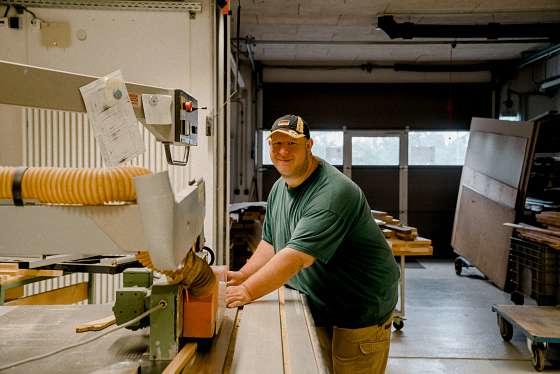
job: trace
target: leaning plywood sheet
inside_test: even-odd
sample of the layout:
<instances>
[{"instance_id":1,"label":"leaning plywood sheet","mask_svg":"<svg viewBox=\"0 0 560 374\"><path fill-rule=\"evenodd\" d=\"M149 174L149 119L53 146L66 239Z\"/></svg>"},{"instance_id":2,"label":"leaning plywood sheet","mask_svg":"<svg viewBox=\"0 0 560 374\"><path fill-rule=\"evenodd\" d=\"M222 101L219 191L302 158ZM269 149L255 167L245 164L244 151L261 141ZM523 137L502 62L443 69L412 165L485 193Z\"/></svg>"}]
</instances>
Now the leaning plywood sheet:
<instances>
[{"instance_id":1,"label":"leaning plywood sheet","mask_svg":"<svg viewBox=\"0 0 560 374\"><path fill-rule=\"evenodd\" d=\"M505 286L507 271L507 259L511 229L503 228L502 223L515 219L516 208L524 198L523 189L528 160L533 147L533 133L534 127L532 123L502 121L491 119L473 118L470 137L459 191L452 240L452 245L456 253L463 256L476 266L493 282L501 288Z\"/></svg>"},{"instance_id":2,"label":"leaning plywood sheet","mask_svg":"<svg viewBox=\"0 0 560 374\"><path fill-rule=\"evenodd\" d=\"M503 206L463 186L460 195L461 214L456 215L455 225L458 227L453 238L453 245L456 252L467 257L483 273L500 288L504 288L507 272L507 266L509 247L509 239L513 229L503 226L503 222L514 219L515 213L513 209Z\"/></svg>"}]
</instances>

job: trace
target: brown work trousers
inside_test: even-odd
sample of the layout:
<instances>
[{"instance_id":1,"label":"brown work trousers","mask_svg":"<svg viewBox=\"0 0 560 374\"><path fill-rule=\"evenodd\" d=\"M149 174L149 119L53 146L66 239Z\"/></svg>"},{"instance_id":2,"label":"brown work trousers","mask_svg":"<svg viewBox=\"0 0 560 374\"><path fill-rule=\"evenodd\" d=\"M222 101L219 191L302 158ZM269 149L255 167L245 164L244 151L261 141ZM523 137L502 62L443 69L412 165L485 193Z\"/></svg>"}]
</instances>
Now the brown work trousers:
<instances>
[{"instance_id":1,"label":"brown work trousers","mask_svg":"<svg viewBox=\"0 0 560 374\"><path fill-rule=\"evenodd\" d=\"M331 370L336 374L377 374L384 373L387 364L390 345L392 317L387 320L387 321L379 325L370 326L362 328L352 329L333 327L318 327L317 332L323 356L328 362Z\"/></svg>"}]
</instances>

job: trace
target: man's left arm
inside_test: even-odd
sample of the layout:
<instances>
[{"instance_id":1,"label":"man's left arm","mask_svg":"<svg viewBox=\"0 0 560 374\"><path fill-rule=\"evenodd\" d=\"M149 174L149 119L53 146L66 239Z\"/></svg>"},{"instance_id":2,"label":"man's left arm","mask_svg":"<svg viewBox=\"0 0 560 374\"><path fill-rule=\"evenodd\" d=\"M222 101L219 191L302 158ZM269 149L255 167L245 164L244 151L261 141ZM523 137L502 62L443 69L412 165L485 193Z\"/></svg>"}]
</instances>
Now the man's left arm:
<instances>
[{"instance_id":1,"label":"man's left arm","mask_svg":"<svg viewBox=\"0 0 560 374\"><path fill-rule=\"evenodd\" d=\"M227 286L226 305L231 308L241 306L259 298L279 288L289 280L294 275L302 269L312 265L315 260L313 256L307 254L301 251L286 247L273 256L263 267L238 286Z\"/></svg>"}]
</instances>

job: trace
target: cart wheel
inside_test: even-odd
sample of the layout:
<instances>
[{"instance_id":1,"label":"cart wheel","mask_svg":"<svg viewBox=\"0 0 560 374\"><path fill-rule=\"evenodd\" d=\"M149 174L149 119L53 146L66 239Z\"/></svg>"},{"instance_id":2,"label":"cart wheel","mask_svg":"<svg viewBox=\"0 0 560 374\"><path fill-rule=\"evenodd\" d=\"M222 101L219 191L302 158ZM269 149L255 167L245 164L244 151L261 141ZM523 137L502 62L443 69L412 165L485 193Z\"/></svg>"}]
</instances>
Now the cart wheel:
<instances>
[{"instance_id":1,"label":"cart wheel","mask_svg":"<svg viewBox=\"0 0 560 374\"><path fill-rule=\"evenodd\" d=\"M507 342L511 340L513 335L513 327L511 323L510 323L500 315L497 315L497 318L500 334L503 339L503 340Z\"/></svg>"},{"instance_id":2,"label":"cart wheel","mask_svg":"<svg viewBox=\"0 0 560 374\"><path fill-rule=\"evenodd\" d=\"M532 352L532 363L535 369L535 370L540 371L539 372L544 370L545 364L546 346L545 348L544 344L539 342L540 343L533 343L531 348Z\"/></svg>"},{"instance_id":3,"label":"cart wheel","mask_svg":"<svg viewBox=\"0 0 560 374\"><path fill-rule=\"evenodd\" d=\"M523 305L524 303L524 295L519 292L515 291L511 293L510 300L516 305Z\"/></svg>"},{"instance_id":4,"label":"cart wheel","mask_svg":"<svg viewBox=\"0 0 560 374\"><path fill-rule=\"evenodd\" d=\"M456 258L454 262L454 264L456 275L460 276L461 275L464 263L463 262L460 258Z\"/></svg>"},{"instance_id":5,"label":"cart wheel","mask_svg":"<svg viewBox=\"0 0 560 374\"><path fill-rule=\"evenodd\" d=\"M395 331L400 331L404 326L404 321L400 319L395 319L393 322L393 327L397 330Z\"/></svg>"}]
</instances>

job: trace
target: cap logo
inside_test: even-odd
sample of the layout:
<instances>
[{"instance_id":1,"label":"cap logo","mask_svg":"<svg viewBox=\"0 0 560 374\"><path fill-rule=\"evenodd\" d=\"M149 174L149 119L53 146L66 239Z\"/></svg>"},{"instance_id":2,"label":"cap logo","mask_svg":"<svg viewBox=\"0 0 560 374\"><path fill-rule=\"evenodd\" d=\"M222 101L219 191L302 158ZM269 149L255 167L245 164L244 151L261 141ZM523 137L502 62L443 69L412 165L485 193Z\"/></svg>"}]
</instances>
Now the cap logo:
<instances>
[{"instance_id":1,"label":"cap logo","mask_svg":"<svg viewBox=\"0 0 560 374\"><path fill-rule=\"evenodd\" d=\"M299 116L297 119L297 124L296 131L301 134L305 133L304 132L304 126L303 122Z\"/></svg>"},{"instance_id":2,"label":"cap logo","mask_svg":"<svg viewBox=\"0 0 560 374\"><path fill-rule=\"evenodd\" d=\"M279 127L289 127L289 120L282 120L284 121L280 121L277 125Z\"/></svg>"}]
</instances>

